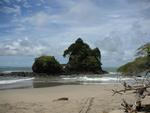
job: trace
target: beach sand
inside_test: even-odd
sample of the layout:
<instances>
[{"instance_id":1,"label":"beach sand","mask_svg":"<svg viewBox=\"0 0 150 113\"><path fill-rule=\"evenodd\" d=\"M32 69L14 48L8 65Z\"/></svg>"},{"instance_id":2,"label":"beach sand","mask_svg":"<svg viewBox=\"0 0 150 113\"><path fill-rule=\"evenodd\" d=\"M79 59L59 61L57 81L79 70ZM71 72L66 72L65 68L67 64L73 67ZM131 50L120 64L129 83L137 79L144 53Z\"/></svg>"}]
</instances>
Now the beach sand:
<instances>
[{"instance_id":1,"label":"beach sand","mask_svg":"<svg viewBox=\"0 0 150 113\"><path fill-rule=\"evenodd\" d=\"M114 84L116 85L65 85L52 87L44 88L19 89L1 90L0 93L0 113L123 113L122 108L120 104L121 103L123 98L127 98L128 101L132 103L134 100L132 93L130 92L126 95L120 95L118 94L114 96L112 96L112 89L119 89L123 88L119 85ZM144 99L144 103L150 103L150 99L148 98ZM59 100L57 99L62 98L64 97L69 99L67 100Z\"/></svg>"}]
</instances>

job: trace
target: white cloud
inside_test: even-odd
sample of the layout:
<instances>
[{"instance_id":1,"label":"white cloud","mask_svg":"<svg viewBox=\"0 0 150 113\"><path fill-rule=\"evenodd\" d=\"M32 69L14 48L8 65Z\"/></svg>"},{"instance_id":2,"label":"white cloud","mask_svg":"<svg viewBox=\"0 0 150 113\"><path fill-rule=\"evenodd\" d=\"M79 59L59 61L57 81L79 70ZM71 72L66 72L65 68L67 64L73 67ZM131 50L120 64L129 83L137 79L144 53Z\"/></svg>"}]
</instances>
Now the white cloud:
<instances>
[{"instance_id":1,"label":"white cloud","mask_svg":"<svg viewBox=\"0 0 150 113\"><path fill-rule=\"evenodd\" d=\"M0 8L0 12L5 13L11 14L11 13L19 15L21 14L21 11L20 6L16 5L13 6L15 7L12 7L4 6Z\"/></svg>"},{"instance_id":2,"label":"white cloud","mask_svg":"<svg viewBox=\"0 0 150 113\"><path fill-rule=\"evenodd\" d=\"M32 55L30 56L34 55L33 56L37 55L41 55L45 53L46 53L47 49L47 47L41 44L39 43L41 42L31 41L27 38L23 38L25 39L8 40L7 40L2 43L0 43L0 49L1 53L0 54L1 56L6 55L14 56L15 55L23 55L28 56Z\"/></svg>"},{"instance_id":3,"label":"white cloud","mask_svg":"<svg viewBox=\"0 0 150 113\"><path fill-rule=\"evenodd\" d=\"M31 4L28 3L28 1L24 0L23 7L26 8L31 8L32 7Z\"/></svg>"},{"instance_id":4,"label":"white cloud","mask_svg":"<svg viewBox=\"0 0 150 113\"><path fill-rule=\"evenodd\" d=\"M46 13L41 11L42 12L39 12L35 14L32 16L23 18L21 21L23 23L27 23L36 27L43 27L48 25L46 24L53 23L54 23L57 18L57 15L50 15Z\"/></svg>"},{"instance_id":5,"label":"white cloud","mask_svg":"<svg viewBox=\"0 0 150 113\"><path fill-rule=\"evenodd\" d=\"M64 49L68 47L76 38L81 37L93 47L98 46L102 52L103 64L108 65L119 65L127 62L133 59L137 47L149 41L150 31L149 32L150 26L150 14L148 13L150 9L150 2L147 0L121 0L123 1L113 0L109 1L103 0L86 0L64 0L66 1L59 0L55 0L57 8L53 7L54 4L51 1L41 0L37 2L45 6L43 7L48 7L36 12L32 11L32 14L27 15L19 18L17 16L12 23L17 27L14 28L13 37L18 36L18 34L31 37L33 39L27 41L21 38L19 38L23 41L14 40L13 43L8 42L0 46L3 51L4 52L0 54L16 55L21 54L25 55L29 53L34 55L46 53L57 56L61 56ZM15 12L20 12L18 7L18 11L10 10L6 10L7 13ZM27 7L28 9L30 4L24 4ZM33 40L37 40L39 42L34 42ZM27 45L24 45L25 41ZM43 42L44 44L40 43Z\"/></svg>"},{"instance_id":6,"label":"white cloud","mask_svg":"<svg viewBox=\"0 0 150 113\"><path fill-rule=\"evenodd\" d=\"M119 29L121 30L115 31L115 30L102 39L98 39L94 44L100 48L102 52L103 64L108 65L121 65L125 63L134 59L135 57L136 49L140 46L144 44L149 41L150 41L150 36L144 33L146 32L142 30L143 25L141 24L139 24L138 22L136 23L131 24L131 27L128 27L128 29L124 30Z\"/></svg>"},{"instance_id":7,"label":"white cloud","mask_svg":"<svg viewBox=\"0 0 150 113\"><path fill-rule=\"evenodd\" d=\"M6 2L7 4L11 4L11 1L9 0L4 0L1 2Z\"/></svg>"},{"instance_id":8,"label":"white cloud","mask_svg":"<svg viewBox=\"0 0 150 113\"><path fill-rule=\"evenodd\" d=\"M30 39L28 37L22 38L12 39L14 40L10 39L6 39L3 41L1 41L0 46L0 56L34 56L38 57L36 56L46 55L50 55L55 56L61 60L62 60L63 51L67 48L67 44L63 43L62 43L58 45L57 46L58 42L59 41L52 41L44 39L38 40Z\"/></svg>"}]
</instances>

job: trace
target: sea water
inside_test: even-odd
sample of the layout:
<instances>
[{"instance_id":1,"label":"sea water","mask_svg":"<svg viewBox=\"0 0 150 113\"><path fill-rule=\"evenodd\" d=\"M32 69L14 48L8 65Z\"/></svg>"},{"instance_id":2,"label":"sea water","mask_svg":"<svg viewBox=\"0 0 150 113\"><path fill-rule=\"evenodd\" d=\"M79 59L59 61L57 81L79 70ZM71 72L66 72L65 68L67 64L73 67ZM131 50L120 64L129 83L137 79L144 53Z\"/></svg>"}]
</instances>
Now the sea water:
<instances>
[{"instance_id":1,"label":"sea water","mask_svg":"<svg viewBox=\"0 0 150 113\"><path fill-rule=\"evenodd\" d=\"M125 77L121 75L122 74L116 72L114 68L113 70L111 67L111 71L110 70L106 69L111 72L107 73L109 74L101 74L103 75L97 74L82 74L66 75L55 76L45 77L20 77L14 76L16 77L8 76L0 76L0 87L1 91L3 89L22 88L33 88L46 87L50 87L60 85L72 85L70 84L78 85L97 84L101 85L102 84L120 84L124 82L132 83L136 82L134 77ZM14 68L8 67L1 67L0 69L1 73L4 73L17 72L15 71L20 72L18 71L23 72L21 71L27 72L31 72L31 68L25 67L17 68L19 67L12 67ZM144 78L140 77L136 77L136 80L141 80Z\"/></svg>"},{"instance_id":2,"label":"sea water","mask_svg":"<svg viewBox=\"0 0 150 113\"><path fill-rule=\"evenodd\" d=\"M31 67L14 67L4 66L0 66L0 73L4 73L17 72L32 72L32 71Z\"/></svg>"}]
</instances>

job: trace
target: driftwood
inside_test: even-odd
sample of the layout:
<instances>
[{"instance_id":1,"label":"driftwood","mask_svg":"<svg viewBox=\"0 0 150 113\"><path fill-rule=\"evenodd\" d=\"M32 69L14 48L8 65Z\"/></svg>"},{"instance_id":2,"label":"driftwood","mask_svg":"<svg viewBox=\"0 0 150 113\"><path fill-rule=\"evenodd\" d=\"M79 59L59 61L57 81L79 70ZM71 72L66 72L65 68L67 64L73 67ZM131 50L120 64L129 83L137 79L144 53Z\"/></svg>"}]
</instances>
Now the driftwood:
<instances>
[{"instance_id":1,"label":"driftwood","mask_svg":"<svg viewBox=\"0 0 150 113\"><path fill-rule=\"evenodd\" d=\"M137 85L129 85L125 82L123 83L124 89L118 90L111 90L113 91L113 95L118 94L122 94L127 92L128 91L134 91L133 93L137 94L136 95L136 99L134 103L134 104L131 105L128 103L123 99L123 101L121 105L122 105L125 111L125 113L136 113L141 110L142 106L142 98L143 100L146 96L150 96L150 91L149 93L148 88L150 88L150 86L149 77L147 77L148 73L150 73L150 72L145 72L147 73L146 74L142 81L140 82L142 83L138 83L137 81Z\"/></svg>"},{"instance_id":2,"label":"driftwood","mask_svg":"<svg viewBox=\"0 0 150 113\"><path fill-rule=\"evenodd\" d=\"M63 98L59 98L55 100L52 101L68 101L70 99L67 97L61 97Z\"/></svg>"},{"instance_id":3,"label":"driftwood","mask_svg":"<svg viewBox=\"0 0 150 113\"><path fill-rule=\"evenodd\" d=\"M123 103L121 104L124 108L125 112L130 113L137 113L136 109L132 106L134 105L129 105L123 98Z\"/></svg>"},{"instance_id":4,"label":"driftwood","mask_svg":"<svg viewBox=\"0 0 150 113\"><path fill-rule=\"evenodd\" d=\"M121 94L122 94L126 92L127 91L133 91L134 90L139 92L139 94L145 93L144 92L144 91L148 92L147 89L148 88L150 88L150 84L146 86L141 85L133 86L129 88L127 87L124 88L126 89L118 90L111 90L113 91L113 95L118 94L116 93Z\"/></svg>"}]
</instances>

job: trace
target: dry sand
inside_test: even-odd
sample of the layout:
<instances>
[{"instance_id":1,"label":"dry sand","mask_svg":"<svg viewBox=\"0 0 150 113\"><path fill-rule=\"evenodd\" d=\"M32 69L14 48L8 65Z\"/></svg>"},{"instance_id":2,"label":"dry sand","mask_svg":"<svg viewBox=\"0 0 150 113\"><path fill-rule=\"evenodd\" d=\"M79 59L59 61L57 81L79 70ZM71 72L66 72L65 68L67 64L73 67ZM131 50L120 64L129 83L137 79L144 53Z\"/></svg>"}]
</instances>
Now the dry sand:
<instances>
[{"instance_id":1,"label":"dry sand","mask_svg":"<svg viewBox=\"0 0 150 113\"><path fill-rule=\"evenodd\" d=\"M123 98L128 98L127 100L132 103L134 99L132 95L133 94L127 93L130 95L118 95L112 96L112 89L119 89L122 87L118 85L63 85L61 86L51 87L47 88L27 89L21 89L1 90L0 93L0 113L123 113L122 108L120 104ZM62 100L58 101L57 99L61 98L65 97L69 99L70 100ZM144 104L150 102L150 98L144 100Z\"/></svg>"}]
</instances>

